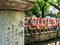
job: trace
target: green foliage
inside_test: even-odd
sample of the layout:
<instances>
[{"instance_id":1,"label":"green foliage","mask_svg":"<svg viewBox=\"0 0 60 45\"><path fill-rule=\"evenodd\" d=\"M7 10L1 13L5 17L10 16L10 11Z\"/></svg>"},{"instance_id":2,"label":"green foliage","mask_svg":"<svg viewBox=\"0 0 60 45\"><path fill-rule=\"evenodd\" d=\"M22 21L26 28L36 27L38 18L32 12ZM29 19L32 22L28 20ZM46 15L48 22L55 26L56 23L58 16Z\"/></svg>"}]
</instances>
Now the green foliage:
<instances>
[{"instance_id":1,"label":"green foliage","mask_svg":"<svg viewBox=\"0 0 60 45\"><path fill-rule=\"evenodd\" d=\"M60 12L57 13L57 18L60 18Z\"/></svg>"},{"instance_id":2,"label":"green foliage","mask_svg":"<svg viewBox=\"0 0 60 45\"><path fill-rule=\"evenodd\" d=\"M35 15L35 16L39 16L40 15L39 10L40 12L40 9L36 3L33 8L29 10L28 10L25 12L26 16L30 16L31 17Z\"/></svg>"},{"instance_id":3,"label":"green foliage","mask_svg":"<svg viewBox=\"0 0 60 45\"><path fill-rule=\"evenodd\" d=\"M47 2L44 2L48 0L43 1L45 0L35 0L34 7L31 9L27 11L26 10L26 15L29 16L34 16L35 14L36 17L40 17L42 15L41 10L44 10L44 12L48 12L48 9L49 5L45 3ZM45 13L44 14L45 16Z\"/></svg>"},{"instance_id":4,"label":"green foliage","mask_svg":"<svg viewBox=\"0 0 60 45\"><path fill-rule=\"evenodd\" d=\"M36 17L39 17L43 15L42 12L44 12L44 15L46 15L49 11L48 8L52 5L52 6L55 6L56 7L55 5L52 5L52 4L51 5L48 3L47 2L50 2L51 3L51 2L54 4L56 3L57 4L57 1L55 3L54 0L35 0L34 7L32 9L28 10L25 12L26 16L30 16L31 17L35 15ZM53 2L54 2L54 3ZM42 11L43 10L43 11Z\"/></svg>"},{"instance_id":5,"label":"green foliage","mask_svg":"<svg viewBox=\"0 0 60 45\"><path fill-rule=\"evenodd\" d=\"M37 0L36 3L36 5L37 3L39 7L41 10L44 4L45 4L43 0L39 1L41 0Z\"/></svg>"},{"instance_id":6,"label":"green foliage","mask_svg":"<svg viewBox=\"0 0 60 45\"><path fill-rule=\"evenodd\" d=\"M44 0L46 2L49 0Z\"/></svg>"},{"instance_id":7,"label":"green foliage","mask_svg":"<svg viewBox=\"0 0 60 45\"><path fill-rule=\"evenodd\" d=\"M59 10L60 10L60 3L59 5L60 1L60 0L48 0L47 3Z\"/></svg>"}]
</instances>

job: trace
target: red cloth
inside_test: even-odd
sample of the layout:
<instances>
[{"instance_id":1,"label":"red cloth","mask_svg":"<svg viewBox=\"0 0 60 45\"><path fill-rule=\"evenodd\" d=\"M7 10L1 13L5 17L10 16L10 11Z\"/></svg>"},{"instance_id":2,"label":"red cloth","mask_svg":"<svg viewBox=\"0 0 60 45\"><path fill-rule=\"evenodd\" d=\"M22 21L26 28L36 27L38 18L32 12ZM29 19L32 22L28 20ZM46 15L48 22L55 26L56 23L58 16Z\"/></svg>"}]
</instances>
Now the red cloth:
<instances>
[{"instance_id":1,"label":"red cloth","mask_svg":"<svg viewBox=\"0 0 60 45\"><path fill-rule=\"evenodd\" d=\"M55 23L52 25L57 26L57 24Z\"/></svg>"},{"instance_id":2,"label":"red cloth","mask_svg":"<svg viewBox=\"0 0 60 45\"><path fill-rule=\"evenodd\" d=\"M44 26L41 24L38 26L41 28Z\"/></svg>"},{"instance_id":3,"label":"red cloth","mask_svg":"<svg viewBox=\"0 0 60 45\"><path fill-rule=\"evenodd\" d=\"M28 28L28 25L25 25L25 28Z\"/></svg>"},{"instance_id":4,"label":"red cloth","mask_svg":"<svg viewBox=\"0 0 60 45\"><path fill-rule=\"evenodd\" d=\"M28 25L28 22L26 20L24 24L27 25Z\"/></svg>"},{"instance_id":5,"label":"red cloth","mask_svg":"<svg viewBox=\"0 0 60 45\"><path fill-rule=\"evenodd\" d=\"M38 24L36 26L36 30L37 32L39 28L40 28Z\"/></svg>"}]
</instances>

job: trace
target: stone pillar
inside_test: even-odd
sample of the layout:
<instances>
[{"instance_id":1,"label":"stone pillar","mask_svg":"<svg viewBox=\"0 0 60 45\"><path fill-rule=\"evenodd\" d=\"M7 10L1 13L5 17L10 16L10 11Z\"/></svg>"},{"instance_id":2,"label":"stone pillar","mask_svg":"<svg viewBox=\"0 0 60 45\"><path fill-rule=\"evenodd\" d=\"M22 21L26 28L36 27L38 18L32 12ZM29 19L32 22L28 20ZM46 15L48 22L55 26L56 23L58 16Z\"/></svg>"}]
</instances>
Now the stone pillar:
<instances>
[{"instance_id":1,"label":"stone pillar","mask_svg":"<svg viewBox=\"0 0 60 45\"><path fill-rule=\"evenodd\" d=\"M32 4L27 1L28 2L24 1L20 1L20 2L16 0L15 1L9 0L5 0L5 2L1 1L0 4L0 45L24 45L24 21L25 15L24 10L25 12L28 8L29 10L29 7L32 7ZM2 2L3 2L3 3L2 4Z\"/></svg>"},{"instance_id":2,"label":"stone pillar","mask_svg":"<svg viewBox=\"0 0 60 45\"><path fill-rule=\"evenodd\" d=\"M25 19L24 14L25 16L24 12L17 11L13 11L7 10L9 11L6 10L4 11L0 11L0 37L1 35L0 40L1 38L0 42L1 40L0 45L2 44L3 45L15 45L16 42L16 45L20 45L20 44L23 45L24 45L23 41L24 43L24 35L22 35L24 32L24 26L23 28L24 24L24 17ZM18 43L18 44L17 44L17 43Z\"/></svg>"}]
</instances>

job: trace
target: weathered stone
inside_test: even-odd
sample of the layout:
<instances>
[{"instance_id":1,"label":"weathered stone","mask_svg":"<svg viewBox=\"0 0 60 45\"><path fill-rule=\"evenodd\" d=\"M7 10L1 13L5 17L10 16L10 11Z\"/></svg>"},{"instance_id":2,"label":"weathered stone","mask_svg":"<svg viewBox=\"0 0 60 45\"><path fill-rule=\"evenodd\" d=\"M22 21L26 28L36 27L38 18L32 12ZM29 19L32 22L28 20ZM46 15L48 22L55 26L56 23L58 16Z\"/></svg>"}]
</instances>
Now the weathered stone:
<instances>
[{"instance_id":1,"label":"weathered stone","mask_svg":"<svg viewBox=\"0 0 60 45\"><path fill-rule=\"evenodd\" d=\"M30 36L28 36L29 38L27 39L27 36L24 37L26 38L25 43L27 42L28 43L28 41L26 41L26 40L28 40L28 39L31 40L31 39L36 41L45 41L50 39L53 39L56 38L56 32L44 33L43 34L37 34L35 35L35 38L32 36L32 38L30 38L31 37L31 35ZM58 37L60 37L60 31L58 32Z\"/></svg>"},{"instance_id":2,"label":"weathered stone","mask_svg":"<svg viewBox=\"0 0 60 45\"><path fill-rule=\"evenodd\" d=\"M59 30L58 35L60 38L60 32Z\"/></svg>"},{"instance_id":3,"label":"weathered stone","mask_svg":"<svg viewBox=\"0 0 60 45\"><path fill-rule=\"evenodd\" d=\"M24 45L24 21L25 15L24 11L25 11L32 8L33 7L33 3L30 1L16 0L0 0L0 45ZM27 40L30 41L34 41L32 40ZM27 39L29 39L28 37ZM22 22L22 23L21 24L21 22ZM32 38L33 40L33 37ZM30 37L30 39L31 39L31 38Z\"/></svg>"},{"instance_id":4,"label":"weathered stone","mask_svg":"<svg viewBox=\"0 0 60 45\"><path fill-rule=\"evenodd\" d=\"M16 10L25 11L32 8L34 5L33 3L27 1L17 0L7 0L9 1L6 0L5 1L1 1L0 4L1 4L0 8L1 10L4 9Z\"/></svg>"},{"instance_id":5,"label":"weathered stone","mask_svg":"<svg viewBox=\"0 0 60 45\"><path fill-rule=\"evenodd\" d=\"M20 27L19 24L20 20L21 22L22 20L24 25L24 16L25 16L24 12L16 11L4 10L6 11L2 10L4 11L0 11L0 42L1 40L0 45L16 45L15 41L16 43L16 39L18 41L18 45L24 45L24 35L22 38L20 33L20 37L19 35L15 35L17 34L15 33L19 34L19 32L24 31L24 27ZM16 28L18 31L16 32ZM7 43L11 42L10 43L10 44ZM24 34L23 32L22 35Z\"/></svg>"}]
</instances>

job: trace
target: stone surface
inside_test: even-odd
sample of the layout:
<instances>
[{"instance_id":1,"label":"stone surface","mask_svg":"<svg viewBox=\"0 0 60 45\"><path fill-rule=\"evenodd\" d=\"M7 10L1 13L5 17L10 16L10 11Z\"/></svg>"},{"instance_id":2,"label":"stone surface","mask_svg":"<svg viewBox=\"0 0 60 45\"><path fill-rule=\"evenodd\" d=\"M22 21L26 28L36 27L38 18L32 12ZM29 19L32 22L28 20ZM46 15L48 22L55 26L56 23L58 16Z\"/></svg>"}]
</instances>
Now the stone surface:
<instances>
[{"instance_id":1,"label":"stone surface","mask_svg":"<svg viewBox=\"0 0 60 45\"><path fill-rule=\"evenodd\" d=\"M30 1L22 0L2 0L4 1L0 0L0 10L6 9L15 10L25 11L32 8L34 6L34 2Z\"/></svg>"},{"instance_id":2,"label":"stone surface","mask_svg":"<svg viewBox=\"0 0 60 45\"><path fill-rule=\"evenodd\" d=\"M40 41L45 41L50 39L54 39L56 36L56 32L52 32L48 33L38 34L34 35L35 37L32 36L30 39L31 34L30 37L29 35L27 40L27 35L26 37L25 35L26 40L25 38L25 43L26 43L32 42L30 40L33 39L31 40ZM59 30L58 35L60 38L60 32ZM29 42L27 41L29 39Z\"/></svg>"},{"instance_id":3,"label":"stone surface","mask_svg":"<svg viewBox=\"0 0 60 45\"><path fill-rule=\"evenodd\" d=\"M24 21L25 15L24 11L25 11L32 8L34 6L34 2L26 0L0 0L0 45L24 45ZM29 41L33 41L34 40L27 40ZM31 37L29 38L31 39ZM28 38L27 37L27 39L28 39ZM33 38L32 37L32 39L33 39Z\"/></svg>"},{"instance_id":4,"label":"stone surface","mask_svg":"<svg viewBox=\"0 0 60 45\"><path fill-rule=\"evenodd\" d=\"M2 10L4 11L0 11L0 45L24 45L24 27L21 25L24 25L24 14L25 16L24 12L16 11L4 10L6 11Z\"/></svg>"}]
</instances>

